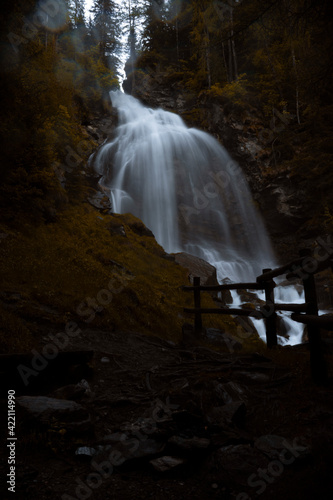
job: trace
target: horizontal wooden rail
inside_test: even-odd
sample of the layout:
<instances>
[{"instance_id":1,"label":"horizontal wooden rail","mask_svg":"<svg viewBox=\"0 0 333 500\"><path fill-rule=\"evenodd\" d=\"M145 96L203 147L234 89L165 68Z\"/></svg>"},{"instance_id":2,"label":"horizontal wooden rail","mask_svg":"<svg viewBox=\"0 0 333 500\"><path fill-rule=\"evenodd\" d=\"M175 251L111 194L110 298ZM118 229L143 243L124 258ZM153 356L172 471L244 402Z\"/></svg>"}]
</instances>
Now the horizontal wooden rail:
<instances>
[{"instance_id":1,"label":"horizontal wooden rail","mask_svg":"<svg viewBox=\"0 0 333 500\"><path fill-rule=\"evenodd\" d=\"M202 308L198 309L194 308L184 308L184 312L194 314L216 314L229 315L248 316L257 317L258 319L262 319L263 315L260 311L253 309L226 308Z\"/></svg>"},{"instance_id":2,"label":"horizontal wooden rail","mask_svg":"<svg viewBox=\"0 0 333 500\"><path fill-rule=\"evenodd\" d=\"M234 283L219 285L210 285L188 286L183 286L181 287L183 291L192 291L196 290L205 291L213 291L236 290L264 290L264 285L261 285L255 282L250 283Z\"/></svg>"},{"instance_id":3,"label":"horizontal wooden rail","mask_svg":"<svg viewBox=\"0 0 333 500\"><path fill-rule=\"evenodd\" d=\"M309 304L305 303L301 304L276 304L275 302L275 310L278 311L300 312L306 312Z\"/></svg>"},{"instance_id":4,"label":"horizontal wooden rail","mask_svg":"<svg viewBox=\"0 0 333 500\"><path fill-rule=\"evenodd\" d=\"M300 257L285 265L275 269L263 269L261 275L257 277L255 283L234 283L210 286L201 286L199 277L194 277L193 286L185 286L181 288L185 291L194 291L194 308L184 308L184 312L195 314L195 320L194 331L199 334L202 330L201 314L216 314L252 317L265 320L267 348L277 346L277 316L276 311L287 311L292 312L291 319L307 325L310 353L310 359L312 378L317 384L325 384L328 378L326 363L321 347L321 341L320 328L333 331L333 316L318 316L318 303L316 291L315 274L329 268L333 269L333 259L332 255L322 259L318 252L317 258L309 249L304 249L299 252ZM217 292L225 290L265 290L265 305L259 309L223 308L201 308L200 291L212 291ZM305 304L283 304L275 303L274 289L277 285L272 279L285 274L288 279L298 278L302 280L305 298Z\"/></svg>"},{"instance_id":5,"label":"horizontal wooden rail","mask_svg":"<svg viewBox=\"0 0 333 500\"><path fill-rule=\"evenodd\" d=\"M328 317L328 316L305 315L297 314L293 313L291 317L294 321L302 323L308 325L318 326L319 327L326 330L333 331L333 316Z\"/></svg>"},{"instance_id":6,"label":"horizontal wooden rail","mask_svg":"<svg viewBox=\"0 0 333 500\"><path fill-rule=\"evenodd\" d=\"M271 280L274 278L284 274L288 271L294 270L292 269L302 264L304 260L304 258L299 258L285 265L275 269L265 272L257 277L257 283L260 283Z\"/></svg>"}]
</instances>

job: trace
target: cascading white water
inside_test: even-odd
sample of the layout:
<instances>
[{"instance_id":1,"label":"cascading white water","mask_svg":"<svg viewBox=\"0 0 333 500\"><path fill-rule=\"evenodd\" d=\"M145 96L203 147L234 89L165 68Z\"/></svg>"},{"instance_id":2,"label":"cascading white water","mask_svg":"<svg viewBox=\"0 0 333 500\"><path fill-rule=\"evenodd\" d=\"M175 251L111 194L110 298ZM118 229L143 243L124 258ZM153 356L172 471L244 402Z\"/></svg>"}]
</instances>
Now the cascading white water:
<instances>
[{"instance_id":1,"label":"cascading white water","mask_svg":"<svg viewBox=\"0 0 333 500\"><path fill-rule=\"evenodd\" d=\"M211 262L217 269L219 279L228 278L234 281L242 281L253 279L261 272L263 267L271 267L275 265L274 255L262 221L255 207L246 181L238 164L233 161L226 150L210 135L194 128L188 128L179 116L161 109L154 110L144 107L136 98L117 91L110 93L113 106L118 110L119 123L112 141L102 147L96 157L95 167L102 176L101 183L110 188L113 211L119 213L131 212L142 220L153 232L157 240L167 252L185 251Z\"/></svg>"},{"instance_id":2,"label":"cascading white water","mask_svg":"<svg viewBox=\"0 0 333 500\"><path fill-rule=\"evenodd\" d=\"M246 180L238 164L232 160L225 148L210 135L194 128L188 128L179 116L161 109L153 110L145 107L136 99L119 91L109 93L113 106L117 108L119 122L112 140L103 145L95 158L95 167L102 177L100 183L109 188L113 211L117 213L130 212L142 220L153 232L157 240L167 252L184 251L204 259L216 267L219 281L227 278L235 282L252 281L264 268L277 266L265 228L253 202ZM285 321L291 343L299 342L304 328L289 324L291 320L287 317ZM277 301L292 302L291 298L286 296L297 292L288 286L285 291L278 289L282 296L277 296ZM253 320L259 334L264 339L264 320ZM234 303L239 301L237 293L233 291ZM280 337L280 343L287 343L286 339Z\"/></svg>"}]
</instances>

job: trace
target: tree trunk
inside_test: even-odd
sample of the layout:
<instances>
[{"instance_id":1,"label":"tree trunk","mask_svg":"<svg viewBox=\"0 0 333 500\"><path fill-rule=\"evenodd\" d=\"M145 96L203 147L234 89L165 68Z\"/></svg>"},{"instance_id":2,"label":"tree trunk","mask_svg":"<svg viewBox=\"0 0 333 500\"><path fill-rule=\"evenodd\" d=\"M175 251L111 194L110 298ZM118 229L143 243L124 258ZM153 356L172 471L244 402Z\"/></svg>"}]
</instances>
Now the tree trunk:
<instances>
[{"instance_id":1,"label":"tree trunk","mask_svg":"<svg viewBox=\"0 0 333 500\"><path fill-rule=\"evenodd\" d=\"M225 49L224 43L222 41L222 51L223 59L226 75L226 77L229 84L230 82L230 80L229 71L226 58Z\"/></svg>"},{"instance_id":2,"label":"tree trunk","mask_svg":"<svg viewBox=\"0 0 333 500\"><path fill-rule=\"evenodd\" d=\"M232 82L233 80L233 71L232 56L232 52L231 39L229 39L228 42L228 53L229 71L229 82Z\"/></svg>"},{"instance_id":3,"label":"tree trunk","mask_svg":"<svg viewBox=\"0 0 333 500\"><path fill-rule=\"evenodd\" d=\"M176 17L176 22L175 26L176 30L176 46L177 62L177 66L179 70L180 53L179 52L179 34L178 17L178 10L177 8Z\"/></svg>"},{"instance_id":4,"label":"tree trunk","mask_svg":"<svg viewBox=\"0 0 333 500\"><path fill-rule=\"evenodd\" d=\"M230 33L231 39L231 43L232 57L233 65L234 79L237 80L238 78L238 67L236 53L234 37L233 24L233 10L234 9L230 8L230 21L231 29Z\"/></svg>"},{"instance_id":5,"label":"tree trunk","mask_svg":"<svg viewBox=\"0 0 333 500\"><path fill-rule=\"evenodd\" d=\"M299 94L298 75L297 66L294 48L292 44L291 48L292 56L293 67L295 76L296 90L295 88L296 108L296 113L298 125L300 125L300 121L299 102Z\"/></svg>"},{"instance_id":6,"label":"tree trunk","mask_svg":"<svg viewBox=\"0 0 333 500\"><path fill-rule=\"evenodd\" d=\"M206 44L205 53L206 59L207 75L208 87L210 90L211 86L211 73L210 54L210 41L208 29L206 29Z\"/></svg>"}]
</instances>

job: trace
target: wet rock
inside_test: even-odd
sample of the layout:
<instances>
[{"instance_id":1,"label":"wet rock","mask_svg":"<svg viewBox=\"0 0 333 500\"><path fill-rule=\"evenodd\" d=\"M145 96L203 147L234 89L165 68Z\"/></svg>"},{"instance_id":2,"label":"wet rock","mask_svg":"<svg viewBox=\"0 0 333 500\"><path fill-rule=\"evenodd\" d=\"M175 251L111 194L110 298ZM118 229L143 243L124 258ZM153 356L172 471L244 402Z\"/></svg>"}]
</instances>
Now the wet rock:
<instances>
[{"instance_id":1,"label":"wet rock","mask_svg":"<svg viewBox=\"0 0 333 500\"><path fill-rule=\"evenodd\" d=\"M175 412L179 411L179 404L171 403L168 395L165 402L159 399L158 399L153 402L149 411L152 418L156 423L161 423L171 421L173 421L173 417Z\"/></svg>"},{"instance_id":2,"label":"wet rock","mask_svg":"<svg viewBox=\"0 0 333 500\"><path fill-rule=\"evenodd\" d=\"M239 401L235 401L227 404L223 406L217 407L212 408L207 415L207 420L211 425L215 425L223 427L227 425L235 424L241 426L243 426L245 422L246 411L246 407L244 403Z\"/></svg>"},{"instance_id":3,"label":"wet rock","mask_svg":"<svg viewBox=\"0 0 333 500\"><path fill-rule=\"evenodd\" d=\"M107 439L110 444L103 446L98 446L98 455L100 455L104 458L112 452L122 458L122 463L131 460L149 457L162 453L165 447L165 443L161 441L157 441L146 436L148 435L136 435L139 437L130 436L125 433L116 433L104 438L105 441Z\"/></svg>"},{"instance_id":4,"label":"wet rock","mask_svg":"<svg viewBox=\"0 0 333 500\"><path fill-rule=\"evenodd\" d=\"M173 457L167 456L163 456L165 457L155 458L157 459L149 461L156 471L160 472L166 472L177 467L186 463L186 460L182 458Z\"/></svg>"},{"instance_id":5,"label":"wet rock","mask_svg":"<svg viewBox=\"0 0 333 500\"><path fill-rule=\"evenodd\" d=\"M240 290L239 293L240 299L242 303L242 308L246 308L245 304L251 304L255 306L260 306L265 305L265 301L258 298L257 294L248 290Z\"/></svg>"},{"instance_id":6,"label":"wet rock","mask_svg":"<svg viewBox=\"0 0 333 500\"><path fill-rule=\"evenodd\" d=\"M125 229L123 225L120 221L116 219L112 219L109 224L109 230L112 236L112 234L120 235L126 237L126 233Z\"/></svg>"},{"instance_id":7,"label":"wet rock","mask_svg":"<svg viewBox=\"0 0 333 500\"><path fill-rule=\"evenodd\" d=\"M98 142L98 144L101 144L106 137L106 135L105 134L101 134L100 130L96 127L89 125L85 127L85 128L88 133L94 140Z\"/></svg>"},{"instance_id":8,"label":"wet rock","mask_svg":"<svg viewBox=\"0 0 333 500\"><path fill-rule=\"evenodd\" d=\"M122 432L115 432L117 433L112 433L105 436L101 439L98 442L99 445L106 445L115 444L123 441L128 439L128 435L126 433Z\"/></svg>"},{"instance_id":9,"label":"wet rock","mask_svg":"<svg viewBox=\"0 0 333 500\"><path fill-rule=\"evenodd\" d=\"M224 290L219 293L222 304L226 305L230 304L229 305L233 303L233 300L232 295L230 290ZM229 278L225 278L222 280L222 284L230 284L232 283L230 279Z\"/></svg>"},{"instance_id":10,"label":"wet rock","mask_svg":"<svg viewBox=\"0 0 333 500\"><path fill-rule=\"evenodd\" d=\"M271 378L270 377L269 375L263 373L253 372L247 372L243 371L245 372L239 372L239 376L240 375L246 378L260 383L269 382Z\"/></svg>"},{"instance_id":11,"label":"wet rock","mask_svg":"<svg viewBox=\"0 0 333 500\"><path fill-rule=\"evenodd\" d=\"M184 438L180 436L173 436L168 440L169 444L170 444L182 450L189 450L206 449L208 448L210 444L210 440L206 438L200 438L195 436L191 438Z\"/></svg>"},{"instance_id":12,"label":"wet rock","mask_svg":"<svg viewBox=\"0 0 333 500\"><path fill-rule=\"evenodd\" d=\"M287 439L284 437L276 435L264 435L255 440L254 447L271 459L280 459L283 464L290 464L297 460L310 458L311 454L311 449L305 441L299 438L292 440Z\"/></svg>"},{"instance_id":13,"label":"wet rock","mask_svg":"<svg viewBox=\"0 0 333 500\"><path fill-rule=\"evenodd\" d=\"M84 389L85 392L83 393L86 395L90 395L92 391L91 390L89 383L84 379L83 379L75 385L77 386L75 387Z\"/></svg>"},{"instance_id":14,"label":"wet rock","mask_svg":"<svg viewBox=\"0 0 333 500\"><path fill-rule=\"evenodd\" d=\"M218 285L217 277L216 272L216 268L204 260L200 258L184 252L175 254L175 261L183 267L188 268L190 282L193 283L193 277L201 277L201 285Z\"/></svg>"},{"instance_id":15,"label":"wet rock","mask_svg":"<svg viewBox=\"0 0 333 500\"><path fill-rule=\"evenodd\" d=\"M143 224L144 223L139 220L134 221L136 222L129 222L128 224L132 231L140 236L143 236L154 237L154 235L152 231Z\"/></svg>"},{"instance_id":16,"label":"wet rock","mask_svg":"<svg viewBox=\"0 0 333 500\"><path fill-rule=\"evenodd\" d=\"M241 401L245 403L247 402L246 389L235 382L231 381L224 384L219 384L221 383L215 385L215 393L218 399L224 404Z\"/></svg>"},{"instance_id":17,"label":"wet rock","mask_svg":"<svg viewBox=\"0 0 333 500\"><path fill-rule=\"evenodd\" d=\"M238 351L242 349L242 343L240 342L234 337L218 329L212 328L206 328L206 336L209 341L215 344L222 345L228 349L232 354L234 351Z\"/></svg>"},{"instance_id":18,"label":"wet rock","mask_svg":"<svg viewBox=\"0 0 333 500\"><path fill-rule=\"evenodd\" d=\"M165 472L180 466L186 463L185 459L169 456L164 456L150 461L150 463L154 468L156 470L159 472Z\"/></svg>"},{"instance_id":19,"label":"wet rock","mask_svg":"<svg viewBox=\"0 0 333 500\"><path fill-rule=\"evenodd\" d=\"M94 456L97 452L98 451L94 448L83 446L85 447L80 447L75 451L75 455L80 457L87 458Z\"/></svg>"},{"instance_id":20,"label":"wet rock","mask_svg":"<svg viewBox=\"0 0 333 500\"><path fill-rule=\"evenodd\" d=\"M72 400L76 401L83 397L83 396L87 396L91 394L91 390L88 382L84 379L76 384L70 384L59 388L53 391L49 396L57 399Z\"/></svg>"},{"instance_id":21,"label":"wet rock","mask_svg":"<svg viewBox=\"0 0 333 500\"><path fill-rule=\"evenodd\" d=\"M60 426L69 430L84 431L88 430L91 426L91 421L89 413L82 405L70 400L65 400L41 396L21 396L16 399L18 405L23 412L26 422L58 427Z\"/></svg>"},{"instance_id":22,"label":"wet rock","mask_svg":"<svg viewBox=\"0 0 333 500\"><path fill-rule=\"evenodd\" d=\"M103 212L107 212L107 213L111 212L112 208L111 201L110 203L110 199L105 193L98 191L97 191L87 198L87 201L94 207Z\"/></svg>"},{"instance_id":23,"label":"wet rock","mask_svg":"<svg viewBox=\"0 0 333 500\"><path fill-rule=\"evenodd\" d=\"M286 441L285 437L274 435L264 435L255 440L254 444L255 448L261 451L270 458L274 458L279 456L280 452L285 448L285 441Z\"/></svg>"},{"instance_id":24,"label":"wet rock","mask_svg":"<svg viewBox=\"0 0 333 500\"><path fill-rule=\"evenodd\" d=\"M65 386L58 389L52 392L51 396L57 399L68 400L73 400L75 401L79 399L84 395L86 391L85 388L79 386L74 384L70 384L70 385Z\"/></svg>"},{"instance_id":25,"label":"wet rock","mask_svg":"<svg viewBox=\"0 0 333 500\"><path fill-rule=\"evenodd\" d=\"M146 417L148 418L142 418L133 423L124 423L119 429L129 435L151 435L157 430L157 426L156 422L154 418Z\"/></svg>"},{"instance_id":26,"label":"wet rock","mask_svg":"<svg viewBox=\"0 0 333 500\"><path fill-rule=\"evenodd\" d=\"M166 260L173 262L175 262L175 256L173 254L165 253L160 256Z\"/></svg>"}]
</instances>

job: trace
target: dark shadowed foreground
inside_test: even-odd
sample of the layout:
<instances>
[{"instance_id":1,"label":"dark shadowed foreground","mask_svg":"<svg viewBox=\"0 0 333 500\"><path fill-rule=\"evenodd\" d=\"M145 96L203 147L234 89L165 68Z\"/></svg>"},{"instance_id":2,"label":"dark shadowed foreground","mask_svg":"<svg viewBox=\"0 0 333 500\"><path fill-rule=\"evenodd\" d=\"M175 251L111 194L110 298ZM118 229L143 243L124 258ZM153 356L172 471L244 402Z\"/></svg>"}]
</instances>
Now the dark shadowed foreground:
<instances>
[{"instance_id":1,"label":"dark shadowed foreground","mask_svg":"<svg viewBox=\"0 0 333 500\"><path fill-rule=\"evenodd\" d=\"M178 345L152 337L119 332L85 331L68 348L95 352L91 361L75 361L65 380L60 372L43 381L43 369L39 373L41 388L29 396L29 384L25 395L16 394L16 423L18 440L16 447L16 495L8 492L1 498L34 499L155 499L202 498L247 500L251 498L272 499L332 499L333 488L331 479L333 438L332 386L321 388L314 386L310 378L309 358L306 346L279 348L270 352L246 354L223 354L198 345ZM7 451L3 445L2 478L7 474ZM6 400L1 400L2 414L6 414Z\"/></svg>"}]
</instances>

